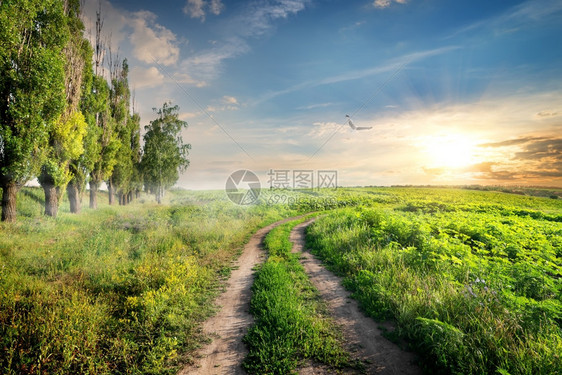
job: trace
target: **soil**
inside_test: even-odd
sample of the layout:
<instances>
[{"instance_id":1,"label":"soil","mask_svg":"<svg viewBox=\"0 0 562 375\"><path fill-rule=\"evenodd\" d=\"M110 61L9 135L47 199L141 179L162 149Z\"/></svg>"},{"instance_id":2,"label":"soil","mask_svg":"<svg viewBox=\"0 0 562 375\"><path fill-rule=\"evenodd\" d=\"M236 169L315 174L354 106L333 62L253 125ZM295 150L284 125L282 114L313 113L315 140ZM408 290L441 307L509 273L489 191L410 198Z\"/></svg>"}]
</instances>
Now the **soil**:
<instances>
[{"instance_id":1,"label":"soil","mask_svg":"<svg viewBox=\"0 0 562 375\"><path fill-rule=\"evenodd\" d=\"M224 293L217 298L216 304L221 307L219 312L203 324L203 332L213 339L211 343L203 347L195 356L194 363L182 369L178 375L226 375L247 374L240 365L247 354L247 350L242 340L253 321L253 317L249 312L249 305L251 297L251 288L254 278L254 267L263 262L265 255L262 246L263 239L269 231L280 224L300 218L294 217L277 222L258 230L245 246L241 255L235 263ZM346 348L352 352L353 356L365 364L365 374L421 374L420 370L413 364L416 359L413 354L402 350L396 345L384 338L377 324L360 311L356 302L350 298L349 293L341 285L339 278L324 268L319 261L304 249L306 227L314 221L312 219L295 227L291 234L293 244L293 251L302 253L302 263L312 282L318 289L335 321L342 329L346 343ZM316 375L333 374L334 370L320 364L309 363L305 368L298 369L300 375ZM352 370L337 371L337 373L357 373Z\"/></svg>"},{"instance_id":2,"label":"soil","mask_svg":"<svg viewBox=\"0 0 562 375\"><path fill-rule=\"evenodd\" d=\"M360 310L357 302L350 297L350 293L341 285L341 279L323 267L322 263L305 249L305 230L315 219L311 219L295 227L291 234L291 241L293 245L293 251L302 253L301 261L311 281L319 291L321 296L326 303L335 323L341 327L346 343L346 347L354 357L363 363L367 374L406 374L410 375L421 374L421 370L415 365L416 359L414 354L403 350L383 336L380 328L380 324L363 314ZM335 371L311 364L300 370L298 374L330 374Z\"/></svg>"},{"instance_id":3,"label":"soil","mask_svg":"<svg viewBox=\"0 0 562 375\"><path fill-rule=\"evenodd\" d=\"M248 329L253 322L253 318L249 311L251 295L251 288L254 278L254 267L263 262L265 256L262 245L263 239L269 231L280 224L301 218L293 217L274 223L259 230L253 235L245 246L241 255L233 265L233 270L227 283L225 291L216 299L216 305L220 306L220 312L203 323L203 332L212 338L212 342L201 349L196 355L195 363L187 366L180 371L178 375L189 375L193 374L202 375L224 375L247 374L240 365L247 354L247 350L242 340Z\"/></svg>"}]
</instances>

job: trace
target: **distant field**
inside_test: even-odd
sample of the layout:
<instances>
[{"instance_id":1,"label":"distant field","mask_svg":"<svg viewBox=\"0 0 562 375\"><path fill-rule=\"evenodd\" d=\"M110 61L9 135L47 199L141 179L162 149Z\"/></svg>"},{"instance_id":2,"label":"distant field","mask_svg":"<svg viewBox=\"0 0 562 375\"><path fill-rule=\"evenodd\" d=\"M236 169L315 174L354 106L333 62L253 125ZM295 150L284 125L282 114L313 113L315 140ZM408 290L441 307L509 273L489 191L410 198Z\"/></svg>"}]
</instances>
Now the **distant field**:
<instances>
[{"instance_id":1,"label":"distant field","mask_svg":"<svg viewBox=\"0 0 562 375\"><path fill-rule=\"evenodd\" d=\"M0 373L13 374L175 373L176 364L187 361L191 352L204 341L199 326L213 311L213 297L218 293L242 244L258 228L279 219L310 211L329 211L308 230L309 245L340 275L367 312L377 319L393 319L399 328L388 337L406 339L423 357L429 373L549 374L562 372L562 200L500 193L453 189L389 188L362 188L317 192L295 192L265 191L258 206L240 207L229 202L223 192L171 191L165 204L159 206L146 197L128 206L108 206L107 197L100 193L100 210L84 209L82 214L72 216L65 201L56 220L42 216L42 190L26 188L18 194L18 223L0 225Z\"/></svg>"}]
</instances>

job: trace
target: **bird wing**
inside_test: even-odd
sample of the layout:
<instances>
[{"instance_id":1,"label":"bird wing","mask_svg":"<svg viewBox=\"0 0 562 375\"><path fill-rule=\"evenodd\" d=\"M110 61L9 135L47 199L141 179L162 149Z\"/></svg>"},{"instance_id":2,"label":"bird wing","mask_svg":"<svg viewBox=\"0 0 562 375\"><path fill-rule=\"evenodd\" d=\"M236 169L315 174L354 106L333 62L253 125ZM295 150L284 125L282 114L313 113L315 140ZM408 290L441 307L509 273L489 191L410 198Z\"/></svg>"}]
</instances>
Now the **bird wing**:
<instances>
[{"instance_id":1,"label":"bird wing","mask_svg":"<svg viewBox=\"0 0 562 375\"><path fill-rule=\"evenodd\" d=\"M358 129L357 128L353 123L349 117L348 118L348 123L350 127L354 130Z\"/></svg>"},{"instance_id":2,"label":"bird wing","mask_svg":"<svg viewBox=\"0 0 562 375\"><path fill-rule=\"evenodd\" d=\"M355 127L355 130L367 130L372 129L372 127Z\"/></svg>"}]
</instances>

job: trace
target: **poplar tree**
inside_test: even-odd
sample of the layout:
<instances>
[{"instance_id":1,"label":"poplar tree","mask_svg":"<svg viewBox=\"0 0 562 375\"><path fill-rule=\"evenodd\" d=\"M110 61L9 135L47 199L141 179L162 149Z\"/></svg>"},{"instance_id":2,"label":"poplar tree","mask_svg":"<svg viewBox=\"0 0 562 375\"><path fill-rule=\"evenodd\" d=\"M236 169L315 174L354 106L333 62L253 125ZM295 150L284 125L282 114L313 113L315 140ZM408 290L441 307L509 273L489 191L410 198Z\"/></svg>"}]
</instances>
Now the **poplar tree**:
<instances>
[{"instance_id":1,"label":"poplar tree","mask_svg":"<svg viewBox=\"0 0 562 375\"><path fill-rule=\"evenodd\" d=\"M188 155L191 145L183 143L181 131L187 127L187 123L179 119L179 107L168 102L163 104L161 109L153 108L158 117L145 126L144 145L144 151L141 163L145 186L155 194L157 202L161 202L165 189L173 186L179 178L179 173L185 170L189 165Z\"/></svg>"},{"instance_id":2,"label":"poplar tree","mask_svg":"<svg viewBox=\"0 0 562 375\"><path fill-rule=\"evenodd\" d=\"M129 70L127 60L120 61L118 56L113 54L110 48L109 55L109 64L111 81L110 100L110 112L115 128L115 138L119 145L119 150L116 156L116 163L112 173L106 181L108 187L109 199L109 203L112 204L116 193L119 199L119 204L124 204L123 196L128 193L129 188L133 172L133 162L131 145L130 110L130 91L128 81L128 72Z\"/></svg>"},{"instance_id":3,"label":"poplar tree","mask_svg":"<svg viewBox=\"0 0 562 375\"><path fill-rule=\"evenodd\" d=\"M49 135L59 120L65 106L65 74L64 67L65 59L63 49L66 45L68 38L63 2L59 0L2 0L0 4L0 186L2 190L2 221L16 221L16 196L20 187L37 175L47 156L45 151L48 145Z\"/></svg>"},{"instance_id":4,"label":"poplar tree","mask_svg":"<svg viewBox=\"0 0 562 375\"><path fill-rule=\"evenodd\" d=\"M81 96L79 107L84 116L86 124L86 133L83 139L83 153L70 161L69 169L72 177L67 186L67 193L69 201L71 213L79 213L81 209L82 197L86 184L89 173L93 169L95 160L100 157L101 148L98 141L99 137L99 133L95 123L95 119L92 119L92 114L87 111L88 107L85 103L95 96L92 92L93 80L93 70L91 62L92 56L92 49L88 41L83 46L85 58L84 70L82 79Z\"/></svg>"},{"instance_id":5,"label":"poplar tree","mask_svg":"<svg viewBox=\"0 0 562 375\"><path fill-rule=\"evenodd\" d=\"M129 117L127 123L126 128L123 132L121 141L123 146L117 158L117 163L112 178L117 190L117 195L119 204L124 205L130 203L133 198L133 192L142 188L142 177L140 173L140 160L141 156L140 135L140 118L139 114L135 113Z\"/></svg>"},{"instance_id":6,"label":"poplar tree","mask_svg":"<svg viewBox=\"0 0 562 375\"><path fill-rule=\"evenodd\" d=\"M141 136L140 123L141 119L139 114L134 112L134 105L133 108L133 113L130 118L130 126L132 130L131 135L131 145L133 165L133 173L131 183L131 188L129 192L129 201L133 201L133 197L138 197L143 187L143 176L141 168L142 151L141 142Z\"/></svg>"},{"instance_id":7,"label":"poplar tree","mask_svg":"<svg viewBox=\"0 0 562 375\"><path fill-rule=\"evenodd\" d=\"M80 18L80 5L79 0L63 0L67 37L67 41L63 51L65 66L64 84L66 101L65 109L50 131L47 151L47 158L42 167L38 179L45 193L45 214L53 217L57 216L59 201L66 186L72 180L71 161L79 158L84 153L83 140L87 130L87 124L79 108L84 70L86 65L91 63L89 59L91 55L88 47L89 43L83 36L84 26ZM76 195L70 195L72 199L71 206L76 210Z\"/></svg>"},{"instance_id":8,"label":"poplar tree","mask_svg":"<svg viewBox=\"0 0 562 375\"><path fill-rule=\"evenodd\" d=\"M110 89L109 85L104 77L104 67L105 45L102 38L103 20L101 16L101 5L96 15L96 23L94 53L94 61L92 85L91 90L83 96L81 107L88 124L89 131L92 135L88 141L96 151L89 154L89 163L91 164L89 185L90 189L90 197L89 206L94 209L97 208L97 193L101 183L109 178L113 172L113 169L116 163L116 156L119 149L119 144L115 138L114 129L114 122L111 116L109 104L110 98Z\"/></svg>"}]
</instances>

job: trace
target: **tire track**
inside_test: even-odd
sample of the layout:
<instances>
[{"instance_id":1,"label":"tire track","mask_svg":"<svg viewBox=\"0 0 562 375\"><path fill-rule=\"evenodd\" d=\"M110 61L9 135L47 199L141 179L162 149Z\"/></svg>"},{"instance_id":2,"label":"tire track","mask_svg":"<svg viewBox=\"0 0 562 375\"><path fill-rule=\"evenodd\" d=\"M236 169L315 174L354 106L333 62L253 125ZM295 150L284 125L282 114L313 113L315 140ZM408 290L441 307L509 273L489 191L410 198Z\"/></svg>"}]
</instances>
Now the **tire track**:
<instances>
[{"instance_id":1,"label":"tire track","mask_svg":"<svg viewBox=\"0 0 562 375\"><path fill-rule=\"evenodd\" d=\"M189 375L193 374L204 375L230 375L247 374L240 366L248 352L242 340L253 320L253 316L249 312L251 293L251 288L254 278L253 270L255 266L262 263L265 255L263 250L262 243L264 238L270 230L281 224L301 218L305 215L282 220L260 229L253 235L245 246L241 255L233 265L233 270L227 283L225 291L217 299L215 304L222 308L216 315L203 322L203 333L213 338L212 342L201 349L196 354L196 359L194 364L186 366L180 371L178 375Z\"/></svg>"},{"instance_id":2,"label":"tire track","mask_svg":"<svg viewBox=\"0 0 562 375\"><path fill-rule=\"evenodd\" d=\"M376 322L362 313L359 309L358 303L350 297L350 293L341 285L340 278L324 268L321 262L305 249L305 229L315 220L309 220L296 226L291 233L291 240L293 244L293 252L302 253L301 261L311 281L318 290L321 296L326 302L334 320L342 329L346 342L346 346L353 356L362 361L365 365L366 374L401 374L408 375L421 374L421 370L415 364L416 358L414 354L404 351L384 337ZM327 370L312 365L306 368L301 369L300 374L330 374Z\"/></svg>"}]
</instances>

